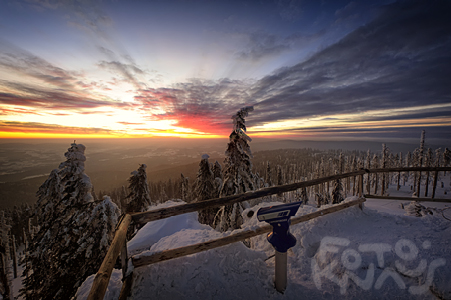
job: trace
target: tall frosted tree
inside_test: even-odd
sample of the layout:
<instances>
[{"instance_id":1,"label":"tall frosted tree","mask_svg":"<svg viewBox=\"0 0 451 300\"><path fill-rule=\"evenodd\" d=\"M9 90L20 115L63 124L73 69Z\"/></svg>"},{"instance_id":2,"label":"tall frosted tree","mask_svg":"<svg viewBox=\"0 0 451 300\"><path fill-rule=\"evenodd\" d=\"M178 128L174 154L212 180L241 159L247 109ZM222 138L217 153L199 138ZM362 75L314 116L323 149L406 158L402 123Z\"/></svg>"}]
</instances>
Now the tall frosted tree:
<instances>
[{"instance_id":1,"label":"tall frosted tree","mask_svg":"<svg viewBox=\"0 0 451 300\"><path fill-rule=\"evenodd\" d=\"M385 168L389 167L389 149L386 145L385 143L383 144L382 145L382 150L381 155L380 166L381 168ZM388 182L388 173L382 173L381 178L381 195L382 197L385 193L386 189L386 182Z\"/></svg>"},{"instance_id":2,"label":"tall frosted tree","mask_svg":"<svg viewBox=\"0 0 451 300\"><path fill-rule=\"evenodd\" d=\"M425 130L423 130L421 134L420 142L420 146L418 154L418 162L417 166L420 167L424 166L423 165L424 159L424 154L425 136ZM422 175L421 172L418 172L418 178L416 194L417 197L420 197L420 191Z\"/></svg>"},{"instance_id":3,"label":"tall frosted tree","mask_svg":"<svg viewBox=\"0 0 451 300\"><path fill-rule=\"evenodd\" d=\"M439 148L435 150L435 154L434 167L440 167L441 159L441 148ZM439 173L440 172L434 172L433 186L432 197L433 198L435 197L437 181L438 181Z\"/></svg>"},{"instance_id":4,"label":"tall frosted tree","mask_svg":"<svg viewBox=\"0 0 451 300\"><path fill-rule=\"evenodd\" d=\"M252 172L252 165L251 161L252 155L249 143L251 139L246 133L245 119L250 111L253 111L253 107L244 107L232 116L233 124L233 130L229 137L229 142L225 153L226 157L224 161L223 182L219 195L222 197L251 191L255 189L254 182L254 176ZM221 231L226 231L229 229L235 229L240 227L242 223L241 211L242 213L244 203L237 203L239 204L228 205L221 207L215 219L215 228Z\"/></svg>"},{"instance_id":5,"label":"tall frosted tree","mask_svg":"<svg viewBox=\"0 0 451 300\"><path fill-rule=\"evenodd\" d=\"M136 212L141 212L146 211L149 206L151 205L151 201L149 191L149 187L147 179L146 168L147 168L146 164L141 164L138 169L132 172L130 177L128 180L129 184L129 188L130 194L126 197L130 200L127 206L126 211L127 213Z\"/></svg>"},{"instance_id":6,"label":"tall frosted tree","mask_svg":"<svg viewBox=\"0 0 451 300\"><path fill-rule=\"evenodd\" d=\"M181 200L186 201L184 202L189 202L189 181L188 177L185 177L182 172L181 174L180 189Z\"/></svg>"},{"instance_id":7,"label":"tall frosted tree","mask_svg":"<svg viewBox=\"0 0 451 300\"><path fill-rule=\"evenodd\" d=\"M446 147L443 153L443 158L442 163L443 161L443 166L446 167L449 165L450 165L451 161L451 151L447 148ZM446 171L445 170L444 175L446 175Z\"/></svg>"},{"instance_id":8,"label":"tall frosted tree","mask_svg":"<svg viewBox=\"0 0 451 300\"><path fill-rule=\"evenodd\" d=\"M342 194L343 190L343 187L340 180L338 179L337 178L334 182L334 186L332 192L332 204L337 204L343 201L344 199Z\"/></svg>"},{"instance_id":9,"label":"tall frosted tree","mask_svg":"<svg viewBox=\"0 0 451 300\"><path fill-rule=\"evenodd\" d=\"M267 187L273 186L272 179L272 172L271 168L270 163L268 160L266 163L266 167L265 180Z\"/></svg>"},{"instance_id":10,"label":"tall frosted tree","mask_svg":"<svg viewBox=\"0 0 451 300\"><path fill-rule=\"evenodd\" d=\"M212 167L213 176L215 181L215 197L218 197L219 195L220 190L222 186L223 180L222 168L221 164L217 161L216 160Z\"/></svg>"},{"instance_id":11,"label":"tall frosted tree","mask_svg":"<svg viewBox=\"0 0 451 300\"><path fill-rule=\"evenodd\" d=\"M425 157L425 167L431 167L433 164L433 153L431 148L428 148L427 153ZM430 172L428 171L426 172L425 187L425 192L424 196L426 197L428 196L429 180L430 176Z\"/></svg>"},{"instance_id":12,"label":"tall frosted tree","mask_svg":"<svg viewBox=\"0 0 451 300\"><path fill-rule=\"evenodd\" d=\"M375 196L377 194L378 182L378 173L375 173L373 178L374 192ZM379 159L376 153L375 155L374 153L373 158L371 164L373 169L374 168L378 168L379 164Z\"/></svg>"},{"instance_id":13,"label":"tall frosted tree","mask_svg":"<svg viewBox=\"0 0 451 300\"><path fill-rule=\"evenodd\" d=\"M84 155L85 147L74 142L65 154L66 161L60 164L59 169L52 171L49 177L38 190L37 195L38 199L36 213L39 222L37 231L29 244L26 268L24 272L24 289L20 292L28 299L70 299L75 293L77 289L86 278L97 271L112 239L119 212L117 206L108 199L95 203L91 194L92 186L89 178L84 172L84 163L86 159Z\"/></svg>"},{"instance_id":14,"label":"tall frosted tree","mask_svg":"<svg viewBox=\"0 0 451 300\"><path fill-rule=\"evenodd\" d=\"M371 153L369 149L367 151L366 162L366 166L364 166L368 169L371 169ZM367 194L370 194L371 179L371 175L369 172L367 175Z\"/></svg>"},{"instance_id":15,"label":"tall frosted tree","mask_svg":"<svg viewBox=\"0 0 451 300\"><path fill-rule=\"evenodd\" d=\"M194 193L195 201L199 202L218 197L217 196L217 192L215 184L214 175L211 169L211 166L208 160L209 156L206 154L204 154L199 164L199 169L196 180L194 184ZM209 225L213 226L215 216L218 210L217 208L205 208L207 209L200 210L198 216L200 223Z\"/></svg>"}]
</instances>

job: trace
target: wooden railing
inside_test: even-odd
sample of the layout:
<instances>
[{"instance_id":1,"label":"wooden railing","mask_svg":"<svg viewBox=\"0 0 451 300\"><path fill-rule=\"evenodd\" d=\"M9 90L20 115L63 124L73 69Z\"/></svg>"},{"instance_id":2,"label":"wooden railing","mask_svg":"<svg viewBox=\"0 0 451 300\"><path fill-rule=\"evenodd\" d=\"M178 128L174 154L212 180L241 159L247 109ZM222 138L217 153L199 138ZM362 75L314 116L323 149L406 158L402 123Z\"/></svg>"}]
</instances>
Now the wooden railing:
<instances>
[{"instance_id":1,"label":"wooden railing","mask_svg":"<svg viewBox=\"0 0 451 300\"><path fill-rule=\"evenodd\" d=\"M313 213L293 218L290 223L294 224L302 222L356 205L361 206L364 201L363 194L363 175L373 173L404 172L432 172L451 171L451 167L411 167L407 168L361 169L356 171L300 182L261 189L256 191L198 202L154 210L140 213L126 214L121 221L114 238L101 266L94 279L88 299L93 300L103 299L106 291L113 268L120 253L124 281L119 299L126 299L132 284L132 275L127 273L128 256L127 256L126 233L130 224L141 224L203 209L223 206L263 197L292 191L340 179L359 176L358 193L360 199L344 202L325 209L319 210ZM138 267L211 249L239 241L271 231L272 225L266 225L253 230L247 230L222 238L198 244L167 250L147 256L132 258L133 267ZM434 185L438 184L435 180ZM371 197L369 194L364 196ZM413 200L416 198L407 198Z\"/></svg>"}]
</instances>

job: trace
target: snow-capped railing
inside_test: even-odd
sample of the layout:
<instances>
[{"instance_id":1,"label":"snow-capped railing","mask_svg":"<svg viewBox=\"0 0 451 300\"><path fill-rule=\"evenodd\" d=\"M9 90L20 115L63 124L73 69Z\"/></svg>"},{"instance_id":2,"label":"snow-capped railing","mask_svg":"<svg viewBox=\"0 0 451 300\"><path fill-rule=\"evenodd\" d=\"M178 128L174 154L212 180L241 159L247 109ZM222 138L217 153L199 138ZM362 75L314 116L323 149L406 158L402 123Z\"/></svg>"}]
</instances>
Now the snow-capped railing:
<instances>
[{"instance_id":1,"label":"snow-capped railing","mask_svg":"<svg viewBox=\"0 0 451 300\"><path fill-rule=\"evenodd\" d=\"M266 225L250 230L246 230L224 237L192 245L162 251L146 256L140 256L136 258L132 257L132 262L134 267L138 267L176 258L185 256L212 249L248 239L272 231L272 225ZM300 216L291 218L291 225L293 225L335 212L345 209L352 206L360 205L367 200L364 198L359 198L359 199L343 202L328 208L319 210L315 212Z\"/></svg>"},{"instance_id":2,"label":"snow-capped railing","mask_svg":"<svg viewBox=\"0 0 451 300\"><path fill-rule=\"evenodd\" d=\"M451 167L412 167L406 168L364 169L356 171L295 183L266 188L256 191L193 203L176 206L140 213L126 214L119 225L112 243L99 270L96 275L89 295L88 300L103 299L113 268L118 257L121 252L124 281L119 299L126 299L132 285L132 273L126 272L127 264L126 232L131 222L135 224L144 224L151 221L158 220L207 208L217 207L287 192L336 180L351 177L359 177L358 190L359 199L342 203L307 215L292 218L292 224L306 221L327 214L339 211L354 205L360 205L367 200L363 197L363 175L373 173L402 172L432 172L451 171ZM245 231L219 239L179 248L166 250L149 256L132 259L133 266L137 267L204 251L236 242L271 231L271 224L256 229ZM433 187L437 184L435 179Z\"/></svg>"}]
</instances>

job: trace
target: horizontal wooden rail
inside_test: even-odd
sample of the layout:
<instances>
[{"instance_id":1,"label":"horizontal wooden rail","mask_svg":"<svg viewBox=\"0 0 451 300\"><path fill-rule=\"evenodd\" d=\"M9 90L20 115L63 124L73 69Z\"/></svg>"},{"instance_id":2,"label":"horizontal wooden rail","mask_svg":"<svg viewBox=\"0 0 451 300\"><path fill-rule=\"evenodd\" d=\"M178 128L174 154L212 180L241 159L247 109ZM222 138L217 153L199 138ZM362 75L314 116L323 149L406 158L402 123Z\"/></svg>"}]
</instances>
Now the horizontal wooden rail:
<instances>
[{"instance_id":1,"label":"horizontal wooden rail","mask_svg":"<svg viewBox=\"0 0 451 300\"><path fill-rule=\"evenodd\" d=\"M137 224L144 224L148 222L199 210L207 208L217 207L236 203L281 193L293 191L302 188L349 177L352 177L369 173L392 172L430 171L451 171L451 167L441 167L437 168L421 167L411 167L409 168L396 168L374 169L361 169L356 171L305 181L266 188L251 192L219 198L212 199L194 203L192 203L154 210L132 214L133 221Z\"/></svg>"},{"instance_id":2,"label":"horizontal wooden rail","mask_svg":"<svg viewBox=\"0 0 451 300\"><path fill-rule=\"evenodd\" d=\"M412 201L427 202L438 202L451 203L451 199L444 199L430 198L426 198L406 197L388 196L368 195L364 195L365 198L369 198L385 200L403 200Z\"/></svg>"},{"instance_id":3,"label":"horizontal wooden rail","mask_svg":"<svg viewBox=\"0 0 451 300\"><path fill-rule=\"evenodd\" d=\"M266 225L253 230L247 230L221 238L201 243L158 252L148 256L142 256L132 257L132 262L134 267L138 267L151 264L184 256L212 249L243 240L272 231L272 225ZM345 209L351 206L358 205L366 201L363 197L358 199L349 201L329 207L329 208L319 210L313 213L291 218L291 223L292 225L335 212Z\"/></svg>"},{"instance_id":4,"label":"horizontal wooden rail","mask_svg":"<svg viewBox=\"0 0 451 300\"><path fill-rule=\"evenodd\" d=\"M289 184L265 188L256 191L207 200L199 202L169 207L155 210L132 214L133 221L138 224L144 224L148 222L199 210L207 208L223 206L271 195L297 190L297 189L311 186L338 179L365 174L366 170L361 170L343 174L335 175L317 179Z\"/></svg>"},{"instance_id":5,"label":"horizontal wooden rail","mask_svg":"<svg viewBox=\"0 0 451 300\"><path fill-rule=\"evenodd\" d=\"M87 299L90 300L96 300L103 299L109 283L113 268L116 262L116 260L126 240L126 234L129 226L131 222L131 216L127 213L122 220L115 234L114 238L104 259L94 279L89 295Z\"/></svg>"},{"instance_id":6,"label":"horizontal wooden rail","mask_svg":"<svg viewBox=\"0 0 451 300\"><path fill-rule=\"evenodd\" d=\"M377 173L398 172L413 172L418 171L425 172L430 171L428 172L436 171L440 172L445 171L451 171L451 167L404 167L402 168L383 168L367 169L363 169L368 173Z\"/></svg>"}]
</instances>

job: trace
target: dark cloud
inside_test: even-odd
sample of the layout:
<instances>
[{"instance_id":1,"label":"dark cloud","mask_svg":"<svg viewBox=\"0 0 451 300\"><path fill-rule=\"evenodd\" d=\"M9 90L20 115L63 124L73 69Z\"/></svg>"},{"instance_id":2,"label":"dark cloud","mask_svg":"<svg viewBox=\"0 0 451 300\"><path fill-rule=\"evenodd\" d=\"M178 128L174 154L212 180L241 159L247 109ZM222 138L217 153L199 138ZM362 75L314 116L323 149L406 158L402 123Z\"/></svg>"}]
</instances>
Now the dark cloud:
<instances>
[{"instance_id":1,"label":"dark cloud","mask_svg":"<svg viewBox=\"0 0 451 300\"><path fill-rule=\"evenodd\" d=\"M50 84L57 88L66 89L71 89L75 87L79 81L80 73L71 71L68 71L58 67L24 50L0 40L0 67L5 70L13 71L22 75L29 76Z\"/></svg>"},{"instance_id":2,"label":"dark cloud","mask_svg":"<svg viewBox=\"0 0 451 300\"><path fill-rule=\"evenodd\" d=\"M450 1L416 1L397 3L384 7L379 17L367 25L356 30L337 43L319 52L306 61L292 67L282 69L260 80L251 90L251 97L256 99L254 121L258 124L287 119L346 113L355 113L377 109L391 109L435 104L439 105L451 102L451 87L449 80L451 73L451 6Z\"/></svg>"},{"instance_id":3,"label":"dark cloud","mask_svg":"<svg viewBox=\"0 0 451 300\"><path fill-rule=\"evenodd\" d=\"M103 89L107 88L104 84L92 81L88 81L81 73L64 69L54 65L43 59L9 43L0 40L0 68L7 70L11 73L23 78L32 78L37 80L28 82L24 81L19 82L10 80L0 80L0 86L7 89L0 93L0 103L4 104L26 106L50 110L55 109L67 109L72 110L91 109L104 106L127 107L125 103L105 100L105 96L101 100L90 91L95 87ZM143 72L137 68L130 68L134 72Z\"/></svg>"},{"instance_id":4,"label":"dark cloud","mask_svg":"<svg viewBox=\"0 0 451 300\"><path fill-rule=\"evenodd\" d=\"M103 107L112 107L112 106L124 108L128 107L126 103L93 99L83 95L73 94L68 92L60 91L56 89L52 89L27 85L23 83L19 83L0 81L1 86L13 89L16 93L8 93L0 92L0 104L14 105L37 108L47 110L74 110L78 110L91 109Z\"/></svg>"},{"instance_id":5,"label":"dark cloud","mask_svg":"<svg viewBox=\"0 0 451 300\"><path fill-rule=\"evenodd\" d=\"M205 80L193 79L187 82L176 84L171 88L147 89L140 90L135 99L141 105L143 110L149 112L149 119L154 120L177 119L177 126L188 128L192 128L199 131L225 134L232 129L230 117L240 108L246 105L246 100L249 96L248 91L250 85L247 81L223 79L218 81L211 81ZM154 113L158 109L162 109L165 113Z\"/></svg>"},{"instance_id":6,"label":"dark cloud","mask_svg":"<svg viewBox=\"0 0 451 300\"><path fill-rule=\"evenodd\" d=\"M94 35L103 39L108 40L109 38L104 29L112 25L112 19L105 13L101 7L101 1L93 0L73 1L75 0L28 0L29 5L38 10L61 10L70 14L71 18L68 20L68 24Z\"/></svg>"},{"instance_id":7,"label":"dark cloud","mask_svg":"<svg viewBox=\"0 0 451 300\"><path fill-rule=\"evenodd\" d=\"M137 76L145 74L146 73L134 64L125 64L118 61L102 61L98 63L99 67L110 71L114 74L121 76L125 82L132 84L135 88L139 89L145 87L145 84L139 80Z\"/></svg>"},{"instance_id":8,"label":"dark cloud","mask_svg":"<svg viewBox=\"0 0 451 300\"><path fill-rule=\"evenodd\" d=\"M248 42L245 49L235 54L238 59L245 60L257 61L271 56L275 56L280 54L286 51L291 50L291 45L296 37L294 36L284 39L276 35L266 33L262 32L255 32L247 35L248 37Z\"/></svg>"}]
</instances>

